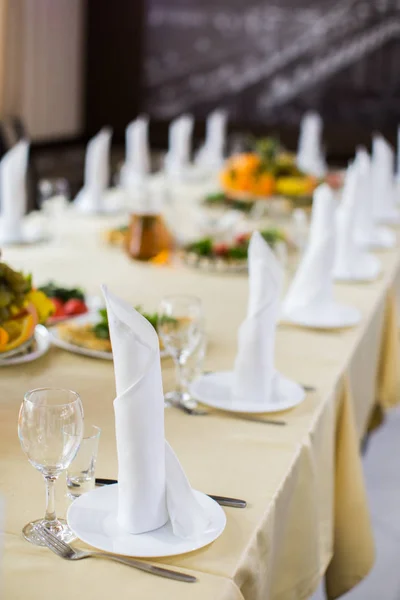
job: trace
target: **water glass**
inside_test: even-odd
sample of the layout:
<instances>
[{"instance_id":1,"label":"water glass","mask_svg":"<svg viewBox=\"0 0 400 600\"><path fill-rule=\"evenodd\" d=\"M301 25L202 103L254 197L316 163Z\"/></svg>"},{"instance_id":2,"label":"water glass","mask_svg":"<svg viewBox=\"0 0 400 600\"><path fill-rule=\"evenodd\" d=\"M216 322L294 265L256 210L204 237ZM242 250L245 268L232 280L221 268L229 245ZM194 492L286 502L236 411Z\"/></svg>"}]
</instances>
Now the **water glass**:
<instances>
[{"instance_id":1,"label":"water glass","mask_svg":"<svg viewBox=\"0 0 400 600\"><path fill-rule=\"evenodd\" d=\"M186 389L184 374L184 369L187 361L198 345L203 333L203 312L201 300L197 297L186 295L174 295L163 298L159 307L157 330L165 349L175 362L177 375L177 389L165 395L166 406L173 404L185 403L190 397Z\"/></svg>"},{"instance_id":2,"label":"water glass","mask_svg":"<svg viewBox=\"0 0 400 600\"><path fill-rule=\"evenodd\" d=\"M46 511L44 519L39 520L28 523L23 529L23 535L29 541L38 545L44 545L36 533L35 526L40 525L44 526L61 540L68 542L73 540L75 536L64 520L57 518L55 510L54 485L61 472L67 469L77 453L83 434L83 409L79 395L75 391L53 388L42 388L30 391L26 393L19 412L18 433L22 448L31 464L43 475L46 485Z\"/></svg>"},{"instance_id":3,"label":"water glass","mask_svg":"<svg viewBox=\"0 0 400 600\"><path fill-rule=\"evenodd\" d=\"M94 489L95 485L95 472L99 442L101 431L100 427L92 426L85 428L84 435L80 444L79 449L73 461L68 468L66 472L67 492L68 497L73 500L77 498L84 493Z\"/></svg>"}]
</instances>

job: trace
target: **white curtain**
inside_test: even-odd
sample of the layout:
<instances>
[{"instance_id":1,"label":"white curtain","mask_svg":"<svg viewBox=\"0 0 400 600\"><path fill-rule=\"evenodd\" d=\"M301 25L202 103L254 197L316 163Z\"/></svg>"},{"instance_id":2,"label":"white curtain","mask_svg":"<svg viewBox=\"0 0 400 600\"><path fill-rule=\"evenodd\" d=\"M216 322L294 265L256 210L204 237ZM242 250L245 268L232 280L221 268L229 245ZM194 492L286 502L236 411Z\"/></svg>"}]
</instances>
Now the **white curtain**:
<instances>
[{"instance_id":1,"label":"white curtain","mask_svg":"<svg viewBox=\"0 0 400 600\"><path fill-rule=\"evenodd\" d=\"M3 110L3 114L15 114L21 117L32 140L47 139L80 135L82 128L84 54L84 14L85 0L0 0L0 2L7 2L5 68Z\"/></svg>"}]
</instances>

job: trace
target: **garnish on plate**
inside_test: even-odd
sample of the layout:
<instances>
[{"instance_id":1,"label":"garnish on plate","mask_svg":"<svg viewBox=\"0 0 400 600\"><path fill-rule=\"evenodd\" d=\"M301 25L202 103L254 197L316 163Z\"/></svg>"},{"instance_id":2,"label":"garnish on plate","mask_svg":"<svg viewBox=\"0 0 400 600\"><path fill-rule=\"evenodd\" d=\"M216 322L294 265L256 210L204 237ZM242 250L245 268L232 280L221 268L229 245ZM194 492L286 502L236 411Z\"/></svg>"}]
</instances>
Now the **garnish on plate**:
<instances>
[{"instance_id":1,"label":"garnish on plate","mask_svg":"<svg viewBox=\"0 0 400 600\"><path fill-rule=\"evenodd\" d=\"M33 288L31 275L26 275L13 269L4 262L0 262L0 354L12 351L33 338L34 331L37 324L46 322L54 310L53 305L47 296L41 291Z\"/></svg>"},{"instance_id":2,"label":"garnish on plate","mask_svg":"<svg viewBox=\"0 0 400 600\"><path fill-rule=\"evenodd\" d=\"M54 323L62 320L88 312L88 308L85 301L85 294L81 288L69 288L60 286L50 281L49 283L39 288L48 298L50 298L54 306L54 311L50 322Z\"/></svg>"},{"instance_id":3,"label":"garnish on plate","mask_svg":"<svg viewBox=\"0 0 400 600\"><path fill-rule=\"evenodd\" d=\"M250 243L251 233L243 233L236 236L233 242L229 243L225 242L217 242L210 237L205 237L189 244L185 248L185 252L194 254L200 257L213 258L223 258L227 260L247 260L249 243ZM279 242L286 242L286 235L280 230L271 228L260 232L263 238L273 247Z\"/></svg>"},{"instance_id":4,"label":"garnish on plate","mask_svg":"<svg viewBox=\"0 0 400 600\"><path fill-rule=\"evenodd\" d=\"M91 322L82 324L71 322L61 324L57 327L60 337L65 341L74 345L92 350L103 352L112 352L109 329L107 309L100 309L98 312L98 319L95 323ZM146 313L140 306L136 306L135 309L143 315L157 331L158 317L157 313ZM172 324L177 322L174 318L162 317Z\"/></svg>"}]
</instances>

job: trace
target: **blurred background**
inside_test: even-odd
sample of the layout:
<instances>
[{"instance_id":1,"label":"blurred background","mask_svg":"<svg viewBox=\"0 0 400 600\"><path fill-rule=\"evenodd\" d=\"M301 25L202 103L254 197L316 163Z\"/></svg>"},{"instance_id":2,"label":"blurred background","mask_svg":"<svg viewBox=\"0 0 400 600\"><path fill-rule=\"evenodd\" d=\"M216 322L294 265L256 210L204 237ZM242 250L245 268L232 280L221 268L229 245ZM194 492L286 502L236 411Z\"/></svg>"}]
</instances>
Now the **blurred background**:
<instances>
[{"instance_id":1,"label":"blurred background","mask_svg":"<svg viewBox=\"0 0 400 600\"><path fill-rule=\"evenodd\" d=\"M230 0L38 0L0 0L0 155L24 134L32 141L30 179L33 191L40 178L66 177L74 194L82 184L85 142L105 125L113 127L112 169L122 160L125 126L140 113L150 115L150 140L154 150L166 149L169 121L183 112L190 111L196 118L194 144L203 138L205 117L215 107L227 108L230 133L246 131L259 135L277 133L288 149L295 149L301 115L309 109L317 110L324 120L324 142L329 162L343 164L353 155L356 144L369 144L372 131L381 131L392 143L400 118L400 0Z\"/></svg>"}]
</instances>

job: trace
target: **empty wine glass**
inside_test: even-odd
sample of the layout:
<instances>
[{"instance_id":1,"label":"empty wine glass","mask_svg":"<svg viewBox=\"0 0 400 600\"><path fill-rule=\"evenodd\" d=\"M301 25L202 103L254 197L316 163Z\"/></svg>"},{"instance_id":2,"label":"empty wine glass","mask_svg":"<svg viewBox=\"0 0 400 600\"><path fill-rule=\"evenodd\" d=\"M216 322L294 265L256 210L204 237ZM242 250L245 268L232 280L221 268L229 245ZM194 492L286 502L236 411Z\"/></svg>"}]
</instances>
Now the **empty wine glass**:
<instances>
[{"instance_id":1,"label":"empty wine glass","mask_svg":"<svg viewBox=\"0 0 400 600\"><path fill-rule=\"evenodd\" d=\"M202 338L203 330L203 313L201 300L197 297L186 295L171 295L163 298L159 308L157 329L163 345L175 362L177 375L177 389L165 395L166 406L173 404L184 404L191 399L186 389L184 373L183 371L188 358L196 348Z\"/></svg>"},{"instance_id":2,"label":"empty wine glass","mask_svg":"<svg viewBox=\"0 0 400 600\"><path fill-rule=\"evenodd\" d=\"M72 541L75 537L65 521L56 517L54 494L54 484L60 473L68 467L76 455L82 438L83 428L83 409L79 395L73 391L54 388L42 388L30 391L26 393L20 410L18 424L18 433L22 448L31 464L44 476L46 484L46 511L44 519L39 520L28 523L23 529L23 535L29 541L38 545L44 545L36 534L35 526L42 524L60 539L67 542Z\"/></svg>"}]
</instances>

